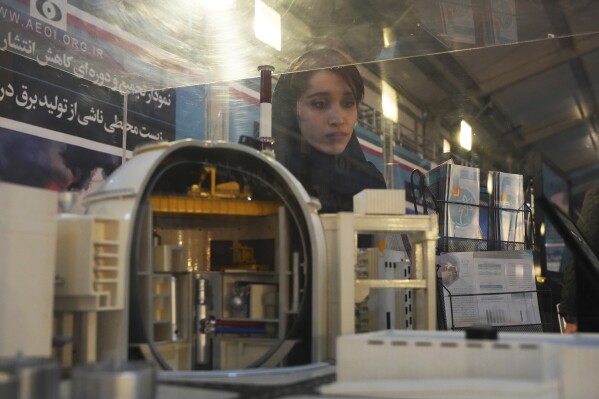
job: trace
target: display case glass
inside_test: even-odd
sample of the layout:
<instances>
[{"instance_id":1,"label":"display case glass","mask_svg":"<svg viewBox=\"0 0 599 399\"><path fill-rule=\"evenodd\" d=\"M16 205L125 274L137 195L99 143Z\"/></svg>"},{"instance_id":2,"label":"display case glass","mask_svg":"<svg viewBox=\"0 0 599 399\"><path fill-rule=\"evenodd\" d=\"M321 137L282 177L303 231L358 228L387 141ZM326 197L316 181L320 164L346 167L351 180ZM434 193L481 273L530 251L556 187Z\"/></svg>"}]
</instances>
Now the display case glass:
<instances>
[{"instance_id":1,"label":"display case glass","mask_svg":"<svg viewBox=\"0 0 599 399\"><path fill-rule=\"evenodd\" d=\"M543 159L554 168L574 201L599 182L598 142L599 44L599 3L591 0L560 2L513 0L269 0L173 1L93 0L0 0L0 181L76 194L70 213L86 213L85 198L110 183L111 175L150 146L190 139L211 143L239 144L265 150L263 132L277 131L277 84L307 71L332 73L354 65L364 83L363 97L356 103L341 101L336 105L350 109L354 147L371 183L345 187L346 181L334 174L357 170L333 157L311 171L320 188L311 190L300 166L283 163L275 136L266 158L289 170L292 182L282 188L268 181L269 172L242 169L256 164L226 160L238 153L232 150L219 160L198 150L203 159L190 159L194 151L163 160L164 171L144 193L147 208L139 207L135 241L155 248L145 253L147 264L136 273L142 310L151 318L139 321L147 331L144 339L168 346L161 359L175 368L233 368L252 364L271 342L285 337L290 312L250 306L252 295L291 301L287 307L293 310L294 281L280 270L281 232L289 230L291 237L303 235L301 220L284 223L287 190L297 185L306 189L306 197L322 195L312 210L323 213L352 210L346 204L330 207L326 195L337 190L350 198L363 187L405 190L408 215L423 204L413 172L425 173L447 160L485 172L500 172L521 175L523 188L531 187L530 180L542 175ZM207 366L178 343L185 337L177 328L195 329L193 311L177 305L210 286L221 286L213 328L231 328L236 337L255 334L257 324L265 338L249 344L219 340L220 361ZM238 206L228 212L204 207L192 217L181 218L182 209L207 198L262 201L268 210ZM330 57L289 70L294 61L317 49L336 49L347 58ZM459 145L462 121L471 126L470 148ZM301 267L297 279L309 287L301 260L289 258L290 268ZM340 141L341 127L327 130L329 144ZM310 257L310 245L304 246L298 257ZM532 245L549 246L539 234ZM301 120L300 104L290 115ZM335 116L327 115L327 123L338 126ZM557 266L537 268L540 275ZM301 166L315 160L300 157ZM285 295L276 289L285 283ZM303 150L305 141L293 142Z\"/></svg>"}]
</instances>

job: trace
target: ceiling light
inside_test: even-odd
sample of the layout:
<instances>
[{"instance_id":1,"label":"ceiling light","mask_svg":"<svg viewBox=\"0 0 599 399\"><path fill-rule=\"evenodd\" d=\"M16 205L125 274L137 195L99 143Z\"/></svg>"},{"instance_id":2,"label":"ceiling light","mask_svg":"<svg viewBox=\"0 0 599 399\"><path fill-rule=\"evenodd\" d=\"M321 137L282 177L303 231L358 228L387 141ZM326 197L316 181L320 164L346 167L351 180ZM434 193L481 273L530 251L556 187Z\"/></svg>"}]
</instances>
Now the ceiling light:
<instances>
[{"instance_id":1,"label":"ceiling light","mask_svg":"<svg viewBox=\"0 0 599 399\"><path fill-rule=\"evenodd\" d=\"M472 147L472 129L471 127L466 121L462 120L460 126L460 132L459 141L461 146L468 151L470 151Z\"/></svg>"},{"instance_id":2,"label":"ceiling light","mask_svg":"<svg viewBox=\"0 0 599 399\"><path fill-rule=\"evenodd\" d=\"M493 188L494 190L493 183L493 174L489 173L487 177L487 192L490 196L493 195Z\"/></svg>"},{"instance_id":3,"label":"ceiling light","mask_svg":"<svg viewBox=\"0 0 599 399\"><path fill-rule=\"evenodd\" d=\"M388 83L383 80L382 83L382 107L383 115L390 120L398 124L398 121L397 92Z\"/></svg>"},{"instance_id":4,"label":"ceiling light","mask_svg":"<svg viewBox=\"0 0 599 399\"><path fill-rule=\"evenodd\" d=\"M279 51L281 50L281 18L280 14L270 7L265 4L260 0L255 0L255 12L254 25L255 37Z\"/></svg>"},{"instance_id":5,"label":"ceiling light","mask_svg":"<svg viewBox=\"0 0 599 399\"><path fill-rule=\"evenodd\" d=\"M392 28L388 27L384 27L383 30L383 36L384 48L388 48L393 44L395 43L395 36Z\"/></svg>"},{"instance_id":6,"label":"ceiling light","mask_svg":"<svg viewBox=\"0 0 599 399\"><path fill-rule=\"evenodd\" d=\"M443 139L443 153L450 153L451 151L451 146L450 142L446 139Z\"/></svg>"}]
</instances>

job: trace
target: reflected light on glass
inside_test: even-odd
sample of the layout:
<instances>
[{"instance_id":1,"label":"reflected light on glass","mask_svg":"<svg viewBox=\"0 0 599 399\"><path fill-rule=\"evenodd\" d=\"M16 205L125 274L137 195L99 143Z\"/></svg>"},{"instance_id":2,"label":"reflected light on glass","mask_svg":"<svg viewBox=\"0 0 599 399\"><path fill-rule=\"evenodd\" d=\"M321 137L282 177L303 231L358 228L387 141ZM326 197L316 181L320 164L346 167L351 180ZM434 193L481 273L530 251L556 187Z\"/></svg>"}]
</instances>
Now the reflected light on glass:
<instances>
[{"instance_id":1,"label":"reflected light on glass","mask_svg":"<svg viewBox=\"0 0 599 399\"><path fill-rule=\"evenodd\" d=\"M535 276L541 276L541 274L542 270L540 265L536 265L536 263L534 267L534 272Z\"/></svg>"},{"instance_id":2,"label":"reflected light on glass","mask_svg":"<svg viewBox=\"0 0 599 399\"><path fill-rule=\"evenodd\" d=\"M493 178L492 174L489 173L487 179L487 191L489 195L492 195L493 193Z\"/></svg>"},{"instance_id":3,"label":"reflected light on glass","mask_svg":"<svg viewBox=\"0 0 599 399\"><path fill-rule=\"evenodd\" d=\"M209 0L205 0L201 2L202 6L208 9L215 10L220 10L230 8L234 5L234 0L221 0L217 1ZM190 3L193 4L193 2Z\"/></svg>"},{"instance_id":4,"label":"reflected light on glass","mask_svg":"<svg viewBox=\"0 0 599 399\"><path fill-rule=\"evenodd\" d=\"M443 153L450 153L451 151L451 146L450 142L446 139L443 139Z\"/></svg>"},{"instance_id":5,"label":"reflected light on glass","mask_svg":"<svg viewBox=\"0 0 599 399\"><path fill-rule=\"evenodd\" d=\"M279 51L281 50L281 15L260 0L255 0L255 10L254 27L255 37L259 40L269 45Z\"/></svg>"},{"instance_id":6,"label":"reflected light on glass","mask_svg":"<svg viewBox=\"0 0 599 399\"><path fill-rule=\"evenodd\" d=\"M471 127L466 121L462 120L460 126L460 130L459 141L461 146L465 149L469 151L471 150L472 146L472 129Z\"/></svg>"},{"instance_id":7,"label":"reflected light on glass","mask_svg":"<svg viewBox=\"0 0 599 399\"><path fill-rule=\"evenodd\" d=\"M244 71L248 69L248 57L246 52L244 51L247 47L244 37L247 33L243 31L242 25L239 20L244 15L240 15L233 7L233 1L227 0L225 3L217 5L212 3L218 2L204 2L203 34L210 43L210 51L205 56L211 64L218 65L218 75L214 80L232 80L237 79L244 74ZM229 7L225 6L229 3Z\"/></svg>"},{"instance_id":8,"label":"reflected light on glass","mask_svg":"<svg viewBox=\"0 0 599 399\"><path fill-rule=\"evenodd\" d=\"M541 223L540 228L540 236L543 237L545 236L545 224L543 223Z\"/></svg>"},{"instance_id":9,"label":"reflected light on glass","mask_svg":"<svg viewBox=\"0 0 599 399\"><path fill-rule=\"evenodd\" d=\"M384 48L389 48L394 42L395 44L395 39L393 31L393 29L389 27L384 27L383 30L383 40Z\"/></svg>"},{"instance_id":10,"label":"reflected light on glass","mask_svg":"<svg viewBox=\"0 0 599 399\"><path fill-rule=\"evenodd\" d=\"M398 123L397 93L388 83L383 80L382 83L382 105L383 115L390 120L396 123Z\"/></svg>"},{"instance_id":11,"label":"reflected light on glass","mask_svg":"<svg viewBox=\"0 0 599 399\"><path fill-rule=\"evenodd\" d=\"M519 278L523 278L524 276L524 269L523 265L515 265L514 269L515 275L515 276Z\"/></svg>"}]
</instances>

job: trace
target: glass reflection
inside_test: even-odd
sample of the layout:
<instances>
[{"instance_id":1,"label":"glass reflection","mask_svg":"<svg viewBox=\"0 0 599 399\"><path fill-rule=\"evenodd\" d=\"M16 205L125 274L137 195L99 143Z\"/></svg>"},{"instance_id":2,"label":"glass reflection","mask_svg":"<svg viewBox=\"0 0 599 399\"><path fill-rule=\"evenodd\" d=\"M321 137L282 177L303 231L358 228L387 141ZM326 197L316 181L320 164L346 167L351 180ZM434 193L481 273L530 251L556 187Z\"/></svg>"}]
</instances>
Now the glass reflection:
<instances>
[{"instance_id":1,"label":"glass reflection","mask_svg":"<svg viewBox=\"0 0 599 399\"><path fill-rule=\"evenodd\" d=\"M585 190L599 183L598 136L599 33L596 25L599 9L597 1L539 2L511 0L342 1L298 0L262 0L262 4L280 17L280 48L261 41L255 30L256 2L238 1L158 1L74 0L64 3L45 1L57 7L38 8L19 1L0 0L0 108L3 121L0 132L0 179L42 187L88 191L91 170L102 180L140 144L188 138L239 143L241 136L255 136L260 126L258 65L274 65L273 89L292 61L309 49L324 46L340 48L351 55L365 81L365 95L359 106L355 132L366 159L384 174L388 188L405 189L411 210L411 171L425 171L450 158L463 165L524 175L538 194L550 195L545 183L555 174L573 203L579 203ZM535 263L540 274L561 278L557 258L562 256L563 245L553 252L554 236L543 238L538 230ZM166 233L170 245L198 246L193 235L178 227ZM472 148L469 152L458 145L459 126L463 119L473 127ZM40 152L33 161L13 149L12 143L35 143ZM197 270L208 255L202 251L184 254L187 267ZM36 164L47 158L43 165L59 165L60 179L46 180L59 172L42 170L38 180ZM168 337L172 326L166 326L156 334ZM536 218L539 226L546 221L541 211ZM231 295L231 304L244 295ZM167 227L170 219L158 220Z\"/></svg>"},{"instance_id":2,"label":"glass reflection","mask_svg":"<svg viewBox=\"0 0 599 399\"><path fill-rule=\"evenodd\" d=\"M73 0L68 3L49 0L39 0L31 4L46 4L46 7L29 7L15 0L2 0L1 17L7 23L1 25L2 49L73 74L100 85L127 92L257 77L256 65L269 64L282 72L290 62L312 46L325 44L346 48L358 63L364 63L556 38L566 38L598 32L595 23L599 11L595 1L573 1L566 4L505 0L456 0L336 2L324 2L316 0L277 0L212 2L208 1L144 2L105 0ZM262 31L269 25L268 33Z\"/></svg>"}]
</instances>

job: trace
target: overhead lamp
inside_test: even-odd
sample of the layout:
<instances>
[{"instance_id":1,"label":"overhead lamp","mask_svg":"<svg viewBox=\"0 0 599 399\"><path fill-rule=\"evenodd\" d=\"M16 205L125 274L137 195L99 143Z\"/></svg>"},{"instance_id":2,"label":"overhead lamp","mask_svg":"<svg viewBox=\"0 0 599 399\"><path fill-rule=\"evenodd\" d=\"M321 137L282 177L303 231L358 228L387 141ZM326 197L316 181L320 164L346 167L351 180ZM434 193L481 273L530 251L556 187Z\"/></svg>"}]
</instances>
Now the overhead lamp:
<instances>
[{"instance_id":1,"label":"overhead lamp","mask_svg":"<svg viewBox=\"0 0 599 399\"><path fill-rule=\"evenodd\" d=\"M265 4L260 0L255 0L255 12L254 25L255 37L259 40L265 43L279 51L281 51L281 18L280 14L270 7Z\"/></svg>"},{"instance_id":2,"label":"overhead lamp","mask_svg":"<svg viewBox=\"0 0 599 399\"><path fill-rule=\"evenodd\" d=\"M450 142L446 139L443 139L443 153L450 153L451 151L451 146Z\"/></svg>"},{"instance_id":3,"label":"overhead lamp","mask_svg":"<svg viewBox=\"0 0 599 399\"><path fill-rule=\"evenodd\" d=\"M472 147L472 129L471 127L466 121L462 120L460 124L460 131L459 140L461 147L462 147L468 151L470 151Z\"/></svg>"},{"instance_id":4,"label":"overhead lamp","mask_svg":"<svg viewBox=\"0 0 599 399\"><path fill-rule=\"evenodd\" d=\"M398 124L398 119L397 94L394 88L386 82L387 81L382 80L382 107L383 115L390 120Z\"/></svg>"},{"instance_id":5,"label":"overhead lamp","mask_svg":"<svg viewBox=\"0 0 599 399\"><path fill-rule=\"evenodd\" d=\"M383 40L384 48L388 48L396 41L394 32L392 28L388 27L384 27L383 30Z\"/></svg>"},{"instance_id":6,"label":"overhead lamp","mask_svg":"<svg viewBox=\"0 0 599 399\"><path fill-rule=\"evenodd\" d=\"M490 196L493 195L494 186L493 185L493 176L490 172L487 177L487 191Z\"/></svg>"}]
</instances>

